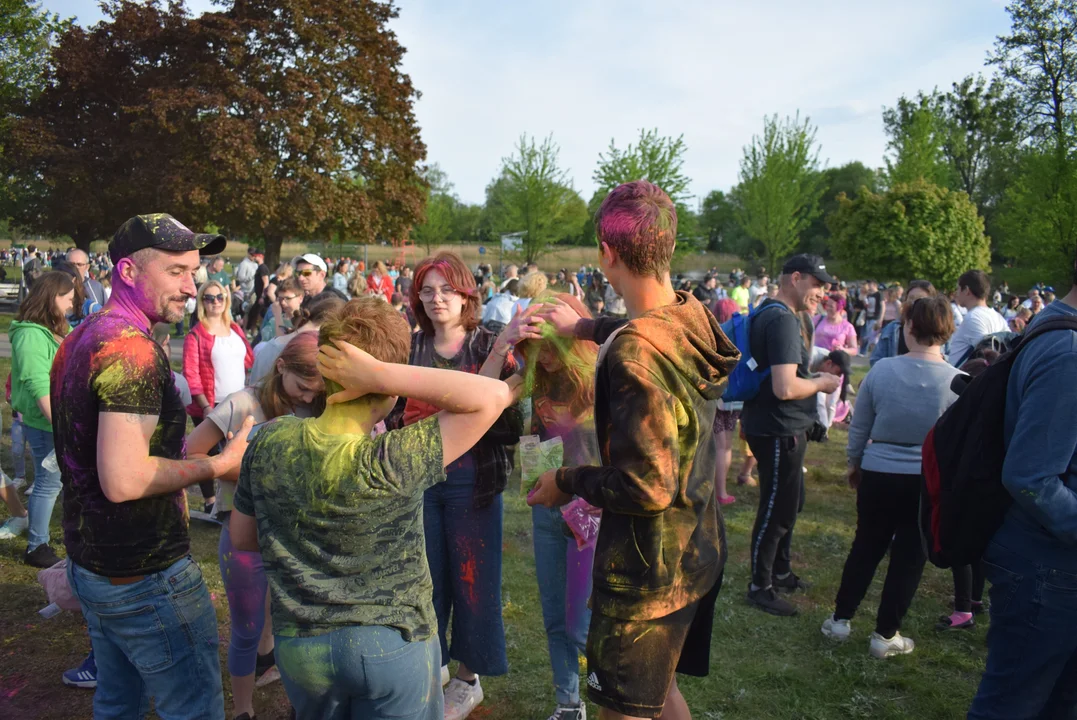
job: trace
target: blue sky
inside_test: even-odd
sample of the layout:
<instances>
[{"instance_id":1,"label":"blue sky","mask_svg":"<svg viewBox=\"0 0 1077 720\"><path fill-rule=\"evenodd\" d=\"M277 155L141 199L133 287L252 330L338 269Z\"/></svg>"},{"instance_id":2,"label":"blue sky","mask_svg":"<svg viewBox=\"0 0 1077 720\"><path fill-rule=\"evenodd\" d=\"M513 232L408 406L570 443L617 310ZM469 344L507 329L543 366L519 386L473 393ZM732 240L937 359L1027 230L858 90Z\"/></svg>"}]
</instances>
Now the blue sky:
<instances>
[{"instance_id":1,"label":"blue sky","mask_svg":"<svg viewBox=\"0 0 1077 720\"><path fill-rule=\"evenodd\" d=\"M801 113L817 124L821 160L830 167L856 159L874 167L882 165L885 147L880 111L902 95L938 87L943 90L968 74L988 71L983 62L996 37L1010 28L1002 0L907 0L897 3L878 0L770 0L764 4L722 0L677 0L665 3L630 0L547 0L541 3L488 0L403 0L394 28L407 50L403 66L423 95L415 107L430 161L440 164L464 202L482 202L485 188L522 132L542 137L551 134L560 147L560 163L586 201L594 190L591 178L598 156L614 138L620 148L635 140L641 128L657 128L665 135L684 135L688 149L684 166L697 202L712 189L727 189L736 183L742 149L761 128L764 115ZM95 0L43 0L46 8L89 25L102 18ZM194 13L210 8L209 0L188 0Z\"/></svg>"}]
</instances>

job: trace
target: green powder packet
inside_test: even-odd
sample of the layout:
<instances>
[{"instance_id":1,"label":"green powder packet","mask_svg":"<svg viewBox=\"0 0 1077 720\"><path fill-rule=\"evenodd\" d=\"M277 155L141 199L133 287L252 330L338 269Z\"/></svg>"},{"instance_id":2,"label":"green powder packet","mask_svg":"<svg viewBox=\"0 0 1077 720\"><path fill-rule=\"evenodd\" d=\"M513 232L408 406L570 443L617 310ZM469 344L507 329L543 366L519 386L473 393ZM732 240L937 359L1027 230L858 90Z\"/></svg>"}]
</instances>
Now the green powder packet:
<instances>
[{"instance_id":1,"label":"green powder packet","mask_svg":"<svg viewBox=\"0 0 1077 720\"><path fill-rule=\"evenodd\" d=\"M546 441L540 441L538 435L525 435L520 438L520 453L522 488L525 494L533 489L538 479L544 472L557 469L563 466L564 450L562 439L558 436Z\"/></svg>"}]
</instances>

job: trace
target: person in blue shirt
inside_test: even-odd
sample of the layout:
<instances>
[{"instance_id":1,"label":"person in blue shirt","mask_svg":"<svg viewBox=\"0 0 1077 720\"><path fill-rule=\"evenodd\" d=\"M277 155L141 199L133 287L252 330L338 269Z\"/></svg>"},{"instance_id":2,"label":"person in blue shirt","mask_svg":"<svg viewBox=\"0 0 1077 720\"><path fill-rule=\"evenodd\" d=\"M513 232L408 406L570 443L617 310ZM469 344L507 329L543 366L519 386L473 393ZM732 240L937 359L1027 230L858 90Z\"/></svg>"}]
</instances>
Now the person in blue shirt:
<instances>
[{"instance_id":1,"label":"person in blue shirt","mask_svg":"<svg viewBox=\"0 0 1077 720\"><path fill-rule=\"evenodd\" d=\"M1072 718L1077 710L1077 381L1077 331L1057 330L1036 337L1016 358L1008 382L1004 426L1006 453L1001 480L1015 500L984 554L985 575L990 582L991 624L987 639L989 650L985 671L967 717L971 720L1011 718ZM1077 262L1074 263L1074 289L1039 313L1029 326L1066 316L1077 318Z\"/></svg>"}]
</instances>

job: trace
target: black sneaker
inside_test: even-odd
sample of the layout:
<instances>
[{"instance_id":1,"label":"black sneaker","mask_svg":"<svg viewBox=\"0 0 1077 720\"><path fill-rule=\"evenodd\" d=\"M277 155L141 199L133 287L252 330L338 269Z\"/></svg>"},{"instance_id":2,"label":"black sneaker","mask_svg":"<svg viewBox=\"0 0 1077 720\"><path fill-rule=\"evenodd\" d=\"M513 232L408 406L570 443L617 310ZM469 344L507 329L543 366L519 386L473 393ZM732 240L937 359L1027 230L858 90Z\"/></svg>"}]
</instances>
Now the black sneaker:
<instances>
[{"instance_id":1,"label":"black sneaker","mask_svg":"<svg viewBox=\"0 0 1077 720\"><path fill-rule=\"evenodd\" d=\"M49 568L60 562L61 558L57 556L50 546L46 543L38 546L31 552L28 547L24 557L24 562L29 565L38 568L44 569Z\"/></svg>"},{"instance_id":2,"label":"black sneaker","mask_svg":"<svg viewBox=\"0 0 1077 720\"><path fill-rule=\"evenodd\" d=\"M792 593L798 590L806 591L812 587L812 583L799 578L795 573L790 572L785 578L773 577L772 587L779 592L783 592Z\"/></svg>"},{"instance_id":3,"label":"black sneaker","mask_svg":"<svg viewBox=\"0 0 1077 720\"><path fill-rule=\"evenodd\" d=\"M275 659L274 652L272 651L265 654L257 654L255 675L257 680L268 671L275 666Z\"/></svg>"},{"instance_id":4,"label":"black sneaker","mask_svg":"<svg viewBox=\"0 0 1077 720\"><path fill-rule=\"evenodd\" d=\"M777 592L772 588L753 590L749 589L747 596L748 603L766 612L777 616L790 617L797 615L798 611L795 606L778 596Z\"/></svg>"}]
</instances>

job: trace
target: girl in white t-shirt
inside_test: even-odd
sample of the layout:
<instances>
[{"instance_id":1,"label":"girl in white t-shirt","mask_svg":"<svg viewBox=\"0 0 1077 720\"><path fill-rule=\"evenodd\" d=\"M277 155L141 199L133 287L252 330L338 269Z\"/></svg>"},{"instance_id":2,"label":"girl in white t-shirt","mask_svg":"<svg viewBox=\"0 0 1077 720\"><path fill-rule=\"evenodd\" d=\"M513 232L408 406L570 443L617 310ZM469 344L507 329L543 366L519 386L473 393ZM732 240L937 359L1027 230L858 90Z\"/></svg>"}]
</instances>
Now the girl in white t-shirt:
<instances>
[{"instance_id":1,"label":"girl in white t-shirt","mask_svg":"<svg viewBox=\"0 0 1077 720\"><path fill-rule=\"evenodd\" d=\"M274 663L272 633L267 617L268 596L266 579L260 553L238 551L232 545L227 519L239 471L239 463L218 479L217 509L222 528L219 546L219 564L227 595L231 620L231 636L228 655L228 669L231 674L235 716L254 715L253 698L257 669L260 682ZM324 382L317 369L318 333L304 333L297 336L282 350L271 371L260 384L233 392L206 415L206 420L197 427L187 440L188 458L206 456L219 443L241 428L246 417L251 414L257 424L298 411L319 415L324 405Z\"/></svg>"}]
</instances>

